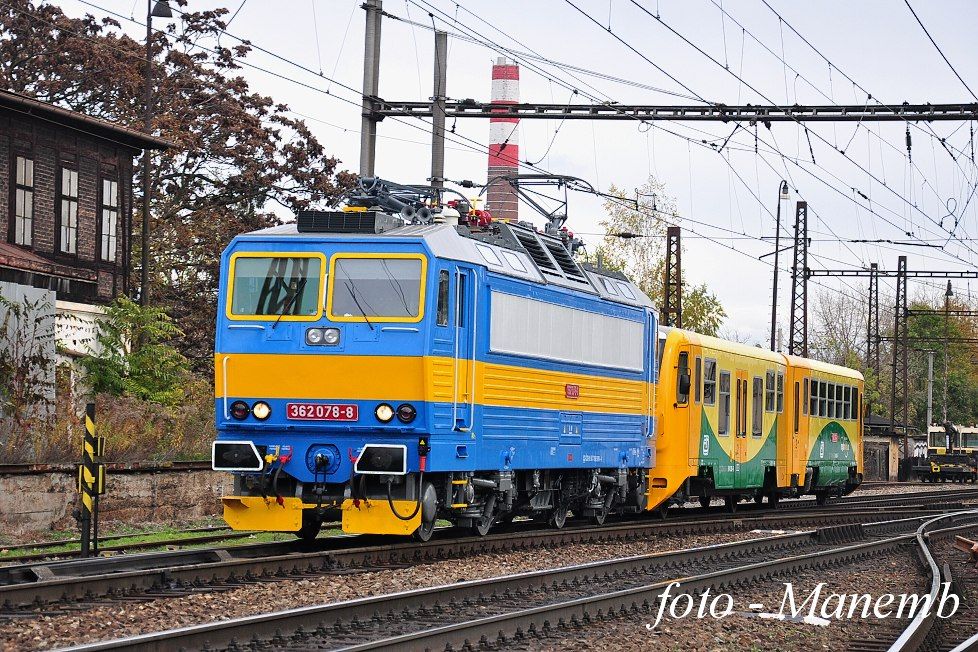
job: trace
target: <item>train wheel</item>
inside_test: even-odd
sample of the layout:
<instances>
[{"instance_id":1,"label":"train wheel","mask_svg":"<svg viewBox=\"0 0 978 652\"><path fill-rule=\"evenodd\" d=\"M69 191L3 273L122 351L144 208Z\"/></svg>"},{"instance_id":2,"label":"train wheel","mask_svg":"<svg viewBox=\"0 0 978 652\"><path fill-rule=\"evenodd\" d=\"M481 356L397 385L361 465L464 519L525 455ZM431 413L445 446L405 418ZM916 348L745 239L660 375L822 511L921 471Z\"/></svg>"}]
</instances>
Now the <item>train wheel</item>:
<instances>
[{"instance_id":1,"label":"train wheel","mask_svg":"<svg viewBox=\"0 0 978 652\"><path fill-rule=\"evenodd\" d=\"M302 525L299 531L295 532L296 536L306 542L311 542L317 538L322 526L322 521L313 513L315 510L308 509L303 511L302 516Z\"/></svg>"},{"instance_id":2,"label":"train wheel","mask_svg":"<svg viewBox=\"0 0 978 652\"><path fill-rule=\"evenodd\" d=\"M414 539L421 542L427 542L431 540L435 527L435 518L426 523L423 519L421 524L413 535Z\"/></svg>"},{"instance_id":3,"label":"train wheel","mask_svg":"<svg viewBox=\"0 0 978 652\"><path fill-rule=\"evenodd\" d=\"M706 508L710 507L711 503L711 498L708 496L699 496L699 503L702 508Z\"/></svg>"},{"instance_id":4,"label":"train wheel","mask_svg":"<svg viewBox=\"0 0 978 652\"><path fill-rule=\"evenodd\" d=\"M479 536L486 536L492 527L495 521L495 517L480 517L482 518L475 519L472 526L473 532Z\"/></svg>"},{"instance_id":5,"label":"train wheel","mask_svg":"<svg viewBox=\"0 0 978 652\"><path fill-rule=\"evenodd\" d=\"M599 526L604 525L608 515L609 511L606 507L601 509L593 510L590 519L592 523Z\"/></svg>"},{"instance_id":6,"label":"train wheel","mask_svg":"<svg viewBox=\"0 0 978 652\"><path fill-rule=\"evenodd\" d=\"M557 529L562 529L566 523L568 512L566 505L561 504L554 508L549 518L549 522L551 526Z\"/></svg>"},{"instance_id":7,"label":"train wheel","mask_svg":"<svg viewBox=\"0 0 978 652\"><path fill-rule=\"evenodd\" d=\"M724 496L724 503L727 513L735 513L737 510L737 505L739 501L739 496Z\"/></svg>"}]
</instances>

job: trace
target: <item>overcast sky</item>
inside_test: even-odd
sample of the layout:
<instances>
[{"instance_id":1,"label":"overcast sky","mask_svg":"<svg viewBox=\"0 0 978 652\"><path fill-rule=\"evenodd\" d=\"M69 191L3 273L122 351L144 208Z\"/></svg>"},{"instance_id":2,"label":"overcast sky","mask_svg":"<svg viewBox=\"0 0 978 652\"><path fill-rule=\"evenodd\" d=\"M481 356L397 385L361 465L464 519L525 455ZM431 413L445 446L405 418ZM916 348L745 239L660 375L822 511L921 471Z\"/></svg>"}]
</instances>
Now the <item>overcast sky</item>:
<instances>
[{"instance_id":1,"label":"overcast sky","mask_svg":"<svg viewBox=\"0 0 978 652\"><path fill-rule=\"evenodd\" d=\"M721 154L701 141L723 143L734 127L717 123L656 123L652 128L633 121L524 121L520 128L520 156L552 172L580 176L604 191L612 184L632 190L653 175L665 183L684 217L684 273L688 283L708 283L728 311L727 327L763 343L769 330L772 268L757 257L774 249L759 237L773 235L779 180L787 178L793 194L782 215L789 228L797 199L809 201L812 268L861 267L877 261L883 269L895 269L898 254L908 254L910 269L975 269L978 258L978 197L968 202L977 179L968 122L937 122L911 127L913 171L906 150L905 123L809 123L809 138L796 122L758 126L758 155L751 125L735 132ZM623 103L700 103L697 97L721 103L884 104L976 101L926 37L903 0L801 2L746 0L640 0L648 14L627 0L572 0L600 24L595 24L564 0L384 0L386 12L421 23L449 31L474 33L496 49L450 37L448 96L489 100L491 64L507 48L629 80L627 84L536 63L521 69L522 100L566 104L573 96L568 87L602 98ZM348 170L358 168L360 115L358 95L316 73L358 90L362 80L364 16L360 0L249 0L190 0L190 8L242 7L227 30L284 57L285 62L255 51L246 60L318 90L247 68L242 71L257 90L289 105ZM427 100L432 93L432 30L385 18L383 26L380 96L390 99ZM978 93L978 50L974 46L978 2L910 0L915 11L966 83ZM379 125L377 175L400 182L423 182L430 173L430 135L424 122L387 120ZM447 145L446 176L485 182L486 153L489 125L485 120L458 120L455 133L469 140ZM594 244L600 237L601 202L592 196L571 196L569 227ZM864 292L865 279L820 280L812 291ZM145 6L138 0L95 0L99 6L129 16ZM77 0L60 3L69 15L104 12ZM785 326L790 280L782 273L780 315ZM842 242L838 240L881 239L932 246ZM724 65L718 66L671 31L670 27ZM970 284L955 280L955 292L966 297ZM914 285L911 293L936 292L935 286ZM143 28L130 23L123 26L139 39ZM542 223L524 207L521 217ZM357 101L356 107L325 93ZM804 42L789 24L826 58ZM882 284L888 298L893 284Z\"/></svg>"}]
</instances>

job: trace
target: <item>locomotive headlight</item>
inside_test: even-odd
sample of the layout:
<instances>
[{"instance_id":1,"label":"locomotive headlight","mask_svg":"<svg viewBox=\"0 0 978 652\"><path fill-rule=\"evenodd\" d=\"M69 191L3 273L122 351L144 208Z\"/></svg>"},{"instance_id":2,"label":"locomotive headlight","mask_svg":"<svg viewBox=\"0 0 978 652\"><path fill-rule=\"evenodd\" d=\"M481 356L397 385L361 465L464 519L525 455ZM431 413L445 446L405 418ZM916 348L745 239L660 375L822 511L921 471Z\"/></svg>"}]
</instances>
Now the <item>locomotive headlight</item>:
<instances>
[{"instance_id":1,"label":"locomotive headlight","mask_svg":"<svg viewBox=\"0 0 978 652\"><path fill-rule=\"evenodd\" d=\"M324 338L324 333L323 329L317 328L310 328L306 330L306 343L310 345L318 345L322 343Z\"/></svg>"},{"instance_id":2,"label":"locomotive headlight","mask_svg":"<svg viewBox=\"0 0 978 652\"><path fill-rule=\"evenodd\" d=\"M240 420L246 419L251 410L246 402L238 400L233 402L230 407L230 413L235 419Z\"/></svg>"},{"instance_id":3,"label":"locomotive headlight","mask_svg":"<svg viewBox=\"0 0 978 652\"><path fill-rule=\"evenodd\" d=\"M339 329L335 328L328 328L323 331L323 340L326 345L337 345L340 340L340 333Z\"/></svg>"},{"instance_id":4,"label":"locomotive headlight","mask_svg":"<svg viewBox=\"0 0 978 652\"><path fill-rule=\"evenodd\" d=\"M411 404L405 403L398 406L396 413L398 418L402 423L409 424L415 419L417 413L415 408Z\"/></svg>"},{"instance_id":5,"label":"locomotive headlight","mask_svg":"<svg viewBox=\"0 0 978 652\"><path fill-rule=\"evenodd\" d=\"M395 413L393 408L389 404L381 403L375 409L375 415L377 419L383 423L389 423L393 418Z\"/></svg>"},{"instance_id":6,"label":"locomotive headlight","mask_svg":"<svg viewBox=\"0 0 978 652\"><path fill-rule=\"evenodd\" d=\"M263 421L269 417L271 413L271 409L268 403L261 401L257 401L252 407L252 413L256 419Z\"/></svg>"}]
</instances>

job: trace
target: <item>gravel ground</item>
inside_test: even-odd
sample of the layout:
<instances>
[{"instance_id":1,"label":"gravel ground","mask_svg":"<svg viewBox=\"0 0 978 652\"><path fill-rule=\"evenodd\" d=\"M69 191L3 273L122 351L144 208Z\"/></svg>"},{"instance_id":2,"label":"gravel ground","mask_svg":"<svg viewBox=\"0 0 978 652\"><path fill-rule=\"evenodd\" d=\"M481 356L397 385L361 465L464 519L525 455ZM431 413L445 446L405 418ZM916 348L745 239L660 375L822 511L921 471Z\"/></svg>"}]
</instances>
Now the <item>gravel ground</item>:
<instances>
[{"instance_id":1,"label":"gravel ground","mask_svg":"<svg viewBox=\"0 0 978 652\"><path fill-rule=\"evenodd\" d=\"M197 594L186 597L158 599L139 603L106 604L69 614L0 621L0 650L43 649L133 635L290 608L345 600L398 591L551 568L653 552L661 552L767 536L763 533L742 532L686 537L672 536L634 543L581 544L517 553L491 554L409 568L252 585L227 591Z\"/></svg>"},{"instance_id":2,"label":"gravel ground","mask_svg":"<svg viewBox=\"0 0 978 652\"><path fill-rule=\"evenodd\" d=\"M850 640L879 636L894 631L894 622L875 619L834 620L826 626L758 618L750 614L749 604L762 602L769 611L778 612L784 596L784 579L730 591L734 601L734 614L722 619L688 617L674 620L667 615L655 629L650 630L645 626L654 623L655 613L604 622L564 637L530 645L529 650L544 651L573 649L586 650L652 650L694 652L765 650L789 651L844 650ZM868 593L875 597L884 592L902 593L926 591L925 579L915 556L909 553L900 554L869 560L847 567L807 571L792 577L796 604L800 604L819 582L826 582L822 596L833 592Z\"/></svg>"},{"instance_id":3,"label":"gravel ground","mask_svg":"<svg viewBox=\"0 0 978 652\"><path fill-rule=\"evenodd\" d=\"M893 483L885 485L877 485L857 488L850 496L865 496L898 494L919 493L939 491L972 490L978 488L978 485L970 484L946 483Z\"/></svg>"}]
</instances>

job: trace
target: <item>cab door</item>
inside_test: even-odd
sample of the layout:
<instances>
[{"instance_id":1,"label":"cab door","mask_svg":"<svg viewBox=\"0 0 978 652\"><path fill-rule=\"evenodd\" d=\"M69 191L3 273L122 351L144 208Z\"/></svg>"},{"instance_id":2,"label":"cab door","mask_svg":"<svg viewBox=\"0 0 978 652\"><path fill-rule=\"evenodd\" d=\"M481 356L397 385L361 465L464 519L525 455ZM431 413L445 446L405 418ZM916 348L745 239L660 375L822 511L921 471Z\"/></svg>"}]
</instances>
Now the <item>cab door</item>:
<instances>
[{"instance_id":1,"label":"cab door","mask_svg":"<svg viewBox=\"0 0 978 652\"><path fill-rule=\"evenodd\" d=\"M454 430L464 432L471 430L475 416L476 371L475 366L478 305L477 276L475 268L460 265L455 269L454 295L453 382L453 406L452 410Z\"/></svg>"}]
</instances>

